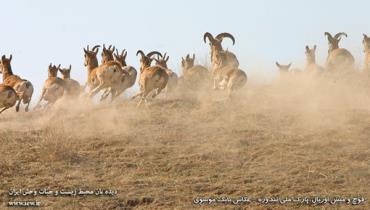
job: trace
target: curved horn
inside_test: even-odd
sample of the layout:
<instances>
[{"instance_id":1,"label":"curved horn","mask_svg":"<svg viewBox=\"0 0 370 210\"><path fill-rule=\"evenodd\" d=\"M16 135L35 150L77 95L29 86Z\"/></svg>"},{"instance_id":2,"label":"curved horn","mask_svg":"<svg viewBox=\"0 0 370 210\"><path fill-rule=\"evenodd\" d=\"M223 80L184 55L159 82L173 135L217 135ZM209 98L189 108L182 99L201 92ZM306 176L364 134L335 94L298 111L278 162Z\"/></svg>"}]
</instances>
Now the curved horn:
<instances>
[{"instance_id":1,"label":"curved horn","mask_svg":"<svg viewBox=\"0 0 370 210\"><path fill-rule=\"evenodd\" d=\"M335 39L339 39L342 35L343 36L347 37L347 34L344 32L341 32L337 33L334 37Z\"/></svg>"},{"instance_id":2,"label":"curved horn","mask_svg":"<svg viewBox=\"0 0 370 210\"><path fill-rule=\"evenodd\" d=\"M92 49L91 51L98 52L99 49L97 49L101 46L99 45L95 45ZM96 49L96 50L95 51L95 49Z\"/></svg>"},{"instance_id":3,"label":"curved horn","mask_svg":"<svg viewBox=\"0 0 370 210\"><path fill-rule=\"evenodd\" d=\"M125 56L125 54L127 54L126 50L124 48L121 53L121 56Z\"/></svg>"},{"instance_id":4,"label":"curved horn","mask_svg":"<svg viewBox=\"0 0 370 210\"><path fill-rule=\"evenodd\" d=\"M115 56L119 56L119 53L117 48L116 51Z\"/></svg>"},{"instance_id":5,"label":"curved horn","mask_svg":"<svg viewBox=\"0 0 370 210\"><path fill-rule=\"evenodd\" d=\"M89 46L88 44L86 50L89 51Z\"/></svg>"},{"instance_id":6,"label":"curved horn","mask_svg":"<svg viewBox=\"0 0 370 210\"><path fill-rule=\"evenodd\" d=\"M326 32L323 34L329 38L327 39L333 39L332 35L328 32Z\"/></svg>"},{"instance_id":7,"label":"curved horn","mask_svg":"<svg viewBox=\"0 0 370 210\"><path fill-rule=\"evenodd\" d=\"M9 59L11 62L12 58L12 54L11 53Z\"/></svg>"},{"instance_id":8,"label":"curved horn","mask_svg":"<svg viewBox=\"0 0 370 210\"><path fill-rule=\"evenodd\" d=\"M137 57L139 53L140 54L142 58L143 57L146 57L143 51L142 50L138 50L136 54Z\"/></svg>"},{"instance_id":9,"label":"curved horn","mask_svg":"<svg viewBox=\"0 0 370 210\"><path fill-rule=\"evenodd\" d=\"M206 43L206 38L208 38L208 39L212 44L214 41L214 39L211 33L207 32L206 32L203 37L204 42Z\"/></svg>"},{"instance_id":10,"label":"curved horn","mask_svg":"<svg viewBox=\"0 0 370 210\"><path fill-rule=\"evenodd\" d=\"M70 63L69 68L70 71L72 67Z\"/></svg>"},{"instance_id":11,"label":"curved horn","mask_svg":"<svg viewBox=\"0 0 370 210\"><path fill-rule=\"evenodd\" d=\"M157 51L151 51L153 52L149 52L146 56L150 58L151 56L156 54L162 57L163 57L161 53Z\"/></svg>"},{"instance_id":12,"label":"curved horn","mask_svg":"<svg viewBox=\"0 0 370 210\"><path fill-rule=\"evenodd\" d=\"M230 38L232 41L234 46L235 42L235 38L229 33L223 32L225 33L221 33L216 36L216 40L217 39L221 41L224 39L222 38Z\"/></svg>"},{"instance_id":13,"label":"curved horn","mask_svg":"<svg viewBox=\"0 0 370 210\"><path fill-rule=\"evenodd\" d=\"M192 60L195 60L195 53L193 53Z\"/></svg>"}]
</instances>

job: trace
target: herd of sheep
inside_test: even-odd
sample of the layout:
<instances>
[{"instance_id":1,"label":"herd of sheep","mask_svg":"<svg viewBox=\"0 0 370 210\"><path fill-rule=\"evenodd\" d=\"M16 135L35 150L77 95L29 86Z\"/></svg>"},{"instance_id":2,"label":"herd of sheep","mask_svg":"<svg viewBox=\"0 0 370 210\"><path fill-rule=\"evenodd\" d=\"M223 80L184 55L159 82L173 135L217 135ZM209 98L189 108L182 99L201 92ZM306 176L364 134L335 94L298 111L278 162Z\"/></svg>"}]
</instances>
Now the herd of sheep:
<instances>
[{"instance_id":1,"label":"herd of sheep","mask_svg":"<svg viewBox=\"0 0 370 210\"><path fill-rule=\"evenodd\" d=\"M140 69L138 82L141 90L131 98L140 97L138 106L147 101L148 96L155 98L164 88L167 93L180 86L195 91L201 86L207 84L215 89L227 90L229 97L234 90L240 89L247 83L247 74L239 68L239 62L236 55L222 47L223 38L229 38L235 45L235 38L229 33L221 33L215 36L207 32L202 36L205 43L209 42L211 51L211 69L195 64L195 55L187 55L181 59L182 73L180 77L167 66L168 56L157 51L146 53L139 49L135 55L140 56ZM46 106L54 103L62 97L77 97L88 94L90 98L94 97L97 93L102 92L100 100L104 100L110 95L112 101L122 94L125 90L133 86L137 78L137 70L132 66L126 64L127 53L124 49L121 53L114 47L103 45L100 66L97 57L100 46L96 45L92 48L84 48L85 66L88 72L86 85L82 86L75 80L70 78L71 66L67 68L50 64L48 68L48 77L44 84L40 99L35 108L41 108L41 102L46 101ZM12 54L8 59L4 54L1 58L0 71L3 76L3 84L0 84L0 114L15 105L18 113L22 101L26 105L25 111L28 111L34 90L31 82L14 74L11 66ZM328 55L325 67L316 64L316 45L312 48L306 47L306 56L307 64L304 72L316 73L326 71L346 71L355 69L353 56L347 49L338 47L342 36L348 37L346 33L341 32L333 36L325 31L329 46ZM363 41L365 60L364 70L370 71L370 38L364 34ZM275 62L281 72L289 72L290 65L282 65ZM58 78L58 72L62 73L62 78ZM154 60L156 65L151 65ZM84 94L87 87L88 93Z\"/></svg>"}]
</instances>

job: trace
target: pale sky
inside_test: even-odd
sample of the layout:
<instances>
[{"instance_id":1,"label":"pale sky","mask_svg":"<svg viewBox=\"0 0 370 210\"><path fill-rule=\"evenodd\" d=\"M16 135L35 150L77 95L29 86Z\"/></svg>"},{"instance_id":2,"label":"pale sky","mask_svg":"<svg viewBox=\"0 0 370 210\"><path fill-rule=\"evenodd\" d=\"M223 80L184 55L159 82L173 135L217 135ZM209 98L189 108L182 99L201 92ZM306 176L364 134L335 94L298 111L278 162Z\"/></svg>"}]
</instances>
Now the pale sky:
<instances>
[{"instance_id":1,"label":"pale sky","mask_svg":"<svg viewBox=\"0 0 370 210\"><path fill-rule=\"evenodd\" d=\"M65 0L61 1L39 0L1 0L1 19L0 54L13 54L12 66L14 72L31 81L35 88L33 103L38 99L43 83L47 77L47 68L50 62L64 66L72 65L72 77L84 84L88 74L83 64L83 46L99 44L112 44L121 49L125 48L128 52L127 63L139 69L138 59L135 55L137 50L167 52L170 56L169 67L180 74L180 58L188 53L195 53L203 64L209 56L209 45L203 43L203 35L207 30L213 34L229 31L236 37L235 47L226 38L223 45L238 56L242 68L250 76L248 81L253 80L253 75L259 73L268 76L276 73L275 61L285 64L293 61L293 67L304 68L304 48L306 44L318 46L318 62L323 64L327 54L327 40L324 35L325 30L332 33L343 31L350 37L342 39L341 46L350 50L355 57L357 65L362 65L363 60L362 45L362 33L370 33L370 2L365 0L348 1L340 0L232 0L225 1L217 0L107 0L103 1L91 0Z\"/></svg>"}]
</instances>

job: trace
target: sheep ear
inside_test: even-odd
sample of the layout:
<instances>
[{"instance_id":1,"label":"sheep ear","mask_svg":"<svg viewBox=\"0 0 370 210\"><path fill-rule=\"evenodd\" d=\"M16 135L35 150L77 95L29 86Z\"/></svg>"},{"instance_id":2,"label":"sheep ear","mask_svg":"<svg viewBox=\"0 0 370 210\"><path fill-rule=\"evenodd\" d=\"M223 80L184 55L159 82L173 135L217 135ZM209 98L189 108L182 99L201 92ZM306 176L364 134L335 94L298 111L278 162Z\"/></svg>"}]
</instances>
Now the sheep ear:
<instances>
[{"instance_id":1,"label":"sheep ear","mask_svg":"<svg viewBox=\"0 0 370 210\"><path fill-rule=\"evenodd\" d=\"M279 68L281 68L281 65L277 62L275 62L276 66Z\"/></svg>"},{"instance_id":2,"label":"sheep ear","mask_svg":"<svg viewBox=\"0 0 370 210\"><path fill-rule=\"evenodd\" d=\"M315 50L313 51L316 51L317 47L315 44L313 49Z\"/></svg>"},{"instance_id":3,"label":"sheep ear","mask_svg":"<svg viewBox=\"0 0 370 210\"><path fill-rule=\"evenodd\" d=\"M306 45L305 50L306 48L307 53L310 49L308 48L310 47Z\"/></svg>"},{"instance_id":4,"label":"sheep ear","mask_svg":"<svg viewBox=\"0 0 370 210\"><path fill-rule=\"evenodd\" d=\"M368 39L368 37L365 33L364 35L363 33L364 39Z\"/></svg>"}]
</instances>

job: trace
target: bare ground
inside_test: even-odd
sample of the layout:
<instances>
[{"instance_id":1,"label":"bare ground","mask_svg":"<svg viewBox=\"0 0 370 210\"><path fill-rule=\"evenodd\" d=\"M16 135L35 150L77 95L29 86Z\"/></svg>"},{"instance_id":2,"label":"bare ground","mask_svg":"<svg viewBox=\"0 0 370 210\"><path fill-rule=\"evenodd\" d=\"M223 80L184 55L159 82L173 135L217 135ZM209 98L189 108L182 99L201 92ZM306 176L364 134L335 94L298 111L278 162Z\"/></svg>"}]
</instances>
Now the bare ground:
<instances>
[{"instance_id":1,"label":"bare ground","mask_svg":"<svg viewBox=\"0 0 370 210\"><path fill-rule=\"evenodd\" d=\"M239 207L231 205L198 206L192 203L196 197L247 196L251 197L322 196L363 197L370 199L370 80L357 75L350 79L343 80L335 78L286 78L268 85L250 85L243 89L232 100L224 100L226 94L212 91L200 93L193 97L178 94L153 100L148 108L136 108L136 102L123 100L112 104L94 104L84 101L63 102L48 110L17 114L12 110L0 116L0 208L5 209L8 201L26 199L8 197L8 191L12 188L36 189L46 187L52 189L75 188L108 188L118 190L118 195L111 197L29 197L42 202L43 209L240 209L370 209L368 202L359 206L337 205L313 206L283 205L248 205Z\"/></svg>"}]
</instances>

